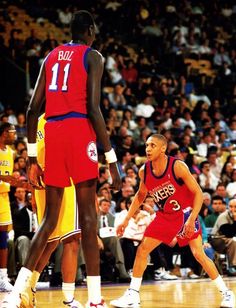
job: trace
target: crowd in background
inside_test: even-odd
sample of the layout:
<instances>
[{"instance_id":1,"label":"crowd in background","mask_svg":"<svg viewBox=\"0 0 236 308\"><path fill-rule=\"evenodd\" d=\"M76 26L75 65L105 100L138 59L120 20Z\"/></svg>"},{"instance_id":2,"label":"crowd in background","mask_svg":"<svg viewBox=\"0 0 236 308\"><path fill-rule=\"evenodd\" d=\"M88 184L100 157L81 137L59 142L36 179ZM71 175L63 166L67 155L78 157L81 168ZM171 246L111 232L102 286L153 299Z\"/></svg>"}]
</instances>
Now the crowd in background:
<instances>
[{"instance_id":1,"label":"crowd in background","mask_svg":"<svg viewBox=\"0 0 236 308\"><path fill-rule=\"evenodd\" d=\"M134 1L128 0L120 2L110 0L81 2L80 7L75 0L69 5L65 5L55 8L61 2L29 1L10 1L26 9L29 14L42 23L42 18L47 18L66 31L73 11L77 9L88 9L95 15L98 30L97 39L94 47L100 51L104 58L104 71L102 89L101 108L113 146L118 157L120 172L122 176L123 186L120 192L115 194L109 189L110 181L109 171L105 164L102 147L98 144L100 168L97 191L99 216L98 221L98 228L115 227L126 212L139 183L138 174L139 167L145 162L145 143L149 135L156 132L164 135L169 140L167 154L184 160L204 192L204 202L200 215L204 233L203 244L210 257L214 259L214 251L208 240L209 228L214 228L217 218L229 209L229 201L236 198L236 65L235 26L236 6L233 1ZM4 45L4 40L0 39L1 51L19 65L23 65L28 60L30 76L30 90L18 111L1 101L1 113L0 120L10 122L16 126L18 139L15 146L16 154L14 169L15 175L27 180L26 165L27 154L26 145L25 109L27 100L32 92L42 60L52 49L62 42L56 40L50 32L46 41L41 41L34 30L25 41L18 40L16 28L8 43ZM122 239L114 239L114 235L98 236L101 251L110 251L115 258L114 263L124 279L131 274L135 253L146 227L154 217L159 205L147 199L141 210L133 217L130 228ZM155 279L177 279L180 275L196 279L200 273L188 248L178 249L163 245L149 257L153 266ZM187 59L198 61L205 60L210 64L210 74L192 69ZM236 256L231 256L228 274L236 275ZM181 270L172 263L176 249L181 256ZM7 4L2 3L1 12L5 20L9 20ZM100 217L112 215L103 225ZM234 228L227 237L236 237L235 223ZM11 197L14 203L19 196L13 191ZM109 254L104 254L102 258L109 258ZM1 26L3 36L4 22ZM28 232L32 235L32 227ZM106 239L112 237L111 242Z\"/></svg>"}]
</instances>

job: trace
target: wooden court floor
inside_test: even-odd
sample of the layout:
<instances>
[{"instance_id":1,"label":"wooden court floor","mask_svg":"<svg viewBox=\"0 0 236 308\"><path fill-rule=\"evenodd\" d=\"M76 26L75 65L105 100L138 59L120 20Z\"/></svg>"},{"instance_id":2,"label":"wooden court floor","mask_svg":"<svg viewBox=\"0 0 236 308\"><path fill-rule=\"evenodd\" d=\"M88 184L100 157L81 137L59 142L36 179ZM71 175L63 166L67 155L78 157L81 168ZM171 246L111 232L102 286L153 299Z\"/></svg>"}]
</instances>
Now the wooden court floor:
<instances>
[{"instance_id":1,"label":"wooden court floor","mask_svg":"<svg viewBox=\"0 0 236 308\"><path fill-rule=\"evenodd\" d=\"M181 307L196 308L220 308L221 297L215 286L211 282L209 279L200 279L198 280L191 280L163 281L156 282L152 281L145 281L142 286L140 293L141 297L141 307L146 308L160 308L158 307L167 308ZM63 307L62 302L62 294L60 289L52 289L47 289L37 291L37 308L44 308L51 307L55 308ZM128 284L111 284L102 286L102 294L110 308L109 301L122 295L123 291L127 288ZM75 298L85 305L87 298L87 291L86 287L76 287ZM236 293L236 278L225 278L227 285ZM0 301L3 299L4 293L0 293Z\"/></svg>"}]
</instances>

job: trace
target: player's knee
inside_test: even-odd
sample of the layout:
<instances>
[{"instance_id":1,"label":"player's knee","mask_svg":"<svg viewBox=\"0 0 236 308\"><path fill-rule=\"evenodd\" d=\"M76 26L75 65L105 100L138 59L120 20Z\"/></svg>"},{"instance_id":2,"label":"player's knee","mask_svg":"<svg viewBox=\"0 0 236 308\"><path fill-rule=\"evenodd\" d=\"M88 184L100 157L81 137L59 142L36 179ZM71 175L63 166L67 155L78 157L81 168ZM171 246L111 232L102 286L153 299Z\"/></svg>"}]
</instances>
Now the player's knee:
<instances>
[{"instance_id":1,"label":"player's knee","mask_svg":"<svg viewBox=\"0 0 236 308\"><path fill-rule=\"evenodd\" d=\"M77 238L72 236L70 238L63 240L64 249L66 249L76 252L74 251L78 251L79 247L79 242Z\"/></svg>"},{"instance_id":2,"label":"player's knee","mask_svg":"<svg viewBox=\"0 0 236 308\"><path fill-rule=\"evenodd\" d=\"M141 258L145 258L147 257L149 253L149 249L148 249L147 245L142 244L138 247L137 254L136 252L137 257Z\"/></svg>"},{"instance_id":3,"label":"player's knee","mask_svg":"<svg viewBox=\"0 0 236 308\"><path fill-rule=\"evenodd\" d=\"M6 231L0 231L0 249L7 249L8 245L7 247L8 232Z\"/></svg>"},{"instance_id":4,"label":"player's knee","mask_svg":"<svg viewBox=\"0 0 236 308\"><path fill-rule=\"evenodd\" d=\"M95 232L93 231L97 229L97 219L95 219L89 215L83 215L85 216L81 219L80 223L81 221L81 229L84 231L82 232L88 231Z\"/></svg>"},{"instance_id":5,"label":"player's knee","mask_svg":"<svg viewBox=\"0 0 236 308\"><path fill-rule=\"evenodd\" d=\"M192 250L193 255L196 260L200 262L204 259L205 255L203 251L204 250Z\"/></svg>"}]
</instances>

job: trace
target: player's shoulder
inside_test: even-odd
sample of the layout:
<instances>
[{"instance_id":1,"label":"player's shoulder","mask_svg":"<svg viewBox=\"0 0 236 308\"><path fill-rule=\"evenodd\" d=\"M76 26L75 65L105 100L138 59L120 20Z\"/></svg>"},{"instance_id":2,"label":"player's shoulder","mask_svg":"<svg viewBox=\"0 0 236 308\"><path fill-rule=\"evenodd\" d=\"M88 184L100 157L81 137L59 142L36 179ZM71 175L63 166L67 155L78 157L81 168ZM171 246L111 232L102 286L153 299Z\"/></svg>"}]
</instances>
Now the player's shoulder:
<instances>
[{"instance_id":1,"label":"player's shoulder","mask_svg":"<svg viewBox=\"0 0 236 308\"><path fill-rule=\"evenodd\" d=\"M186 163L183 161L179 159L177 159L174 164L174 171L175 175L181 177L181 175L186 174L186 171L188 174L189 170L189 169Z\"/></svg>"},{"instance_id":2,"label":"player's shoulder","mask_svg":"<svg viewBox=\"0 0 236 308\"><path fill-rule=\"evenodd\" d=\"M14 149L13 150L11 146L7 145L6 147L9 155L14 155L15 154L15 150Z\"/></svg>"},{"instance_id":3,"label":"player's shoulder","mask_svg":"<svg viewBox=\"0 0 236 308\"><path fill-rule=\"evenodd\" d=\"M90 49L88 53L88 59L92 60L93 61L99 61L104 62L104 59L102 55L98 50L94 49Z\"/></svg>"},{"instance_id":4,"label":"player's shoulder","mask_svg":"<svg viewBox=\"0 0 236 308\"><path fill-rule=\"evenodd\" d=\"M139 172L139 175L140 179L144 179L145 169L145 164L143 164L140 168L138 174Z\"/></svg>"}]
</instances>

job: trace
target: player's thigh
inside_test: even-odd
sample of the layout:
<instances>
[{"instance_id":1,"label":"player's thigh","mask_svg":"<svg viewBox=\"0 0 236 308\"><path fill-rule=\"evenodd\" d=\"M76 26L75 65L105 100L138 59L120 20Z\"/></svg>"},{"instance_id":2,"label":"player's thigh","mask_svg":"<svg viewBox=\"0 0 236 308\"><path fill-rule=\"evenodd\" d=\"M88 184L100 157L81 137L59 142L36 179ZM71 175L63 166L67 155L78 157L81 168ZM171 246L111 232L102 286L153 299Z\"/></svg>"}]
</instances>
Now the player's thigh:
<instances>
[{"instance_id":1,"label":"player's thigh","mask_svg":"<svg viewBox=\"0 0 236 308\"><path fill-rule=\"evenodd\" d=\"M55 187L51 186L46 186L46 198L45 215L45 219L51 222L52 221L54 222L58 220L58 218L60 211L64 190L64 188Z\"/></svg>"},{"instance_id":2,"label":"player's thigh","mask_svg":"<svg viewBox=\"0 0 236 308\"><path fill-rule=\"evenodd\" d=\"M144 237L140 245L139 245L137 253L140 255L147 255L152 251L163 242L159 240L154 238L148 237Z\"/></svg>"},{"instance_id":3,"label":"player's thigh","mask_svg":"<svg viewBox=\"0 0 236 308\"><path fill-rule=\"evenodd\" d=\"M95 178L77 184L76 187L76 196L78 204L79 210L80 215L92 215L96 214L96 208L95 204L96 192L97 179Z\"/></svg>"},{"instance_id":4,"label":"player's thigh","mask_svg":"<svg viewBox=\"0 0 236 308\"><path fill-rule=\"evenodd\" d=\"M198 237L189 241L189 245L191 250L194 256L195 255L196 257L196 254L204 254L204 251L202 241L202 237L199 233Z\"/></svg>"}]
</instances>

